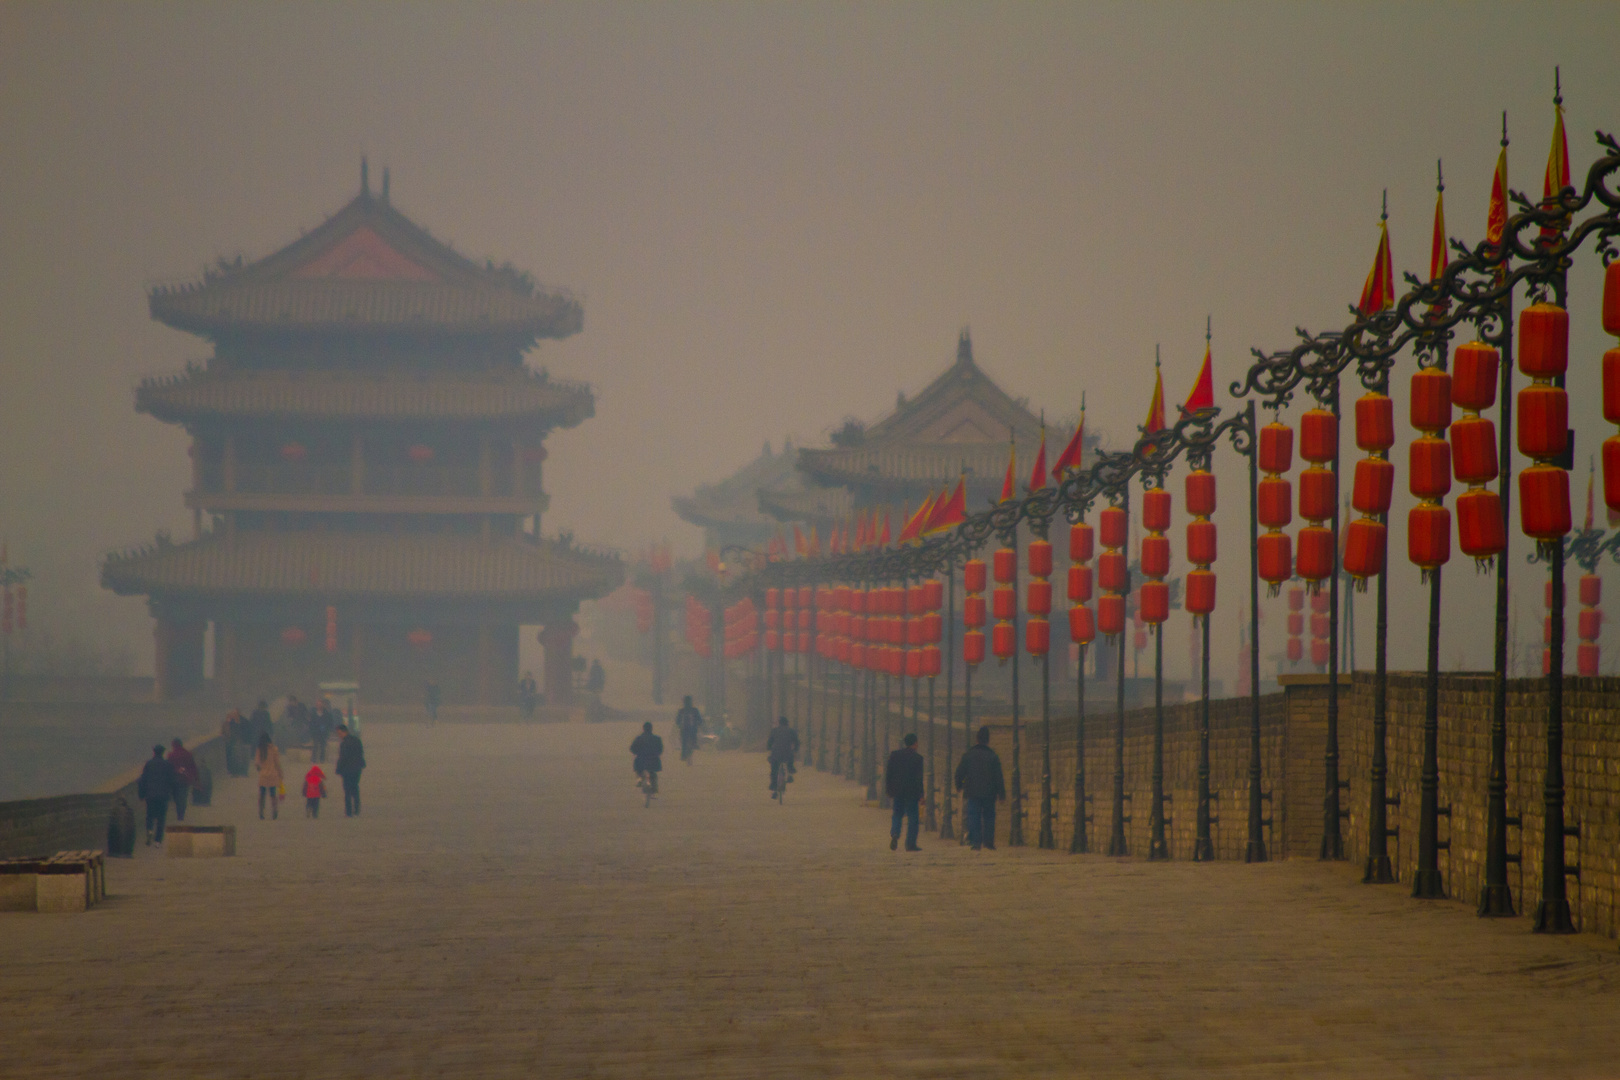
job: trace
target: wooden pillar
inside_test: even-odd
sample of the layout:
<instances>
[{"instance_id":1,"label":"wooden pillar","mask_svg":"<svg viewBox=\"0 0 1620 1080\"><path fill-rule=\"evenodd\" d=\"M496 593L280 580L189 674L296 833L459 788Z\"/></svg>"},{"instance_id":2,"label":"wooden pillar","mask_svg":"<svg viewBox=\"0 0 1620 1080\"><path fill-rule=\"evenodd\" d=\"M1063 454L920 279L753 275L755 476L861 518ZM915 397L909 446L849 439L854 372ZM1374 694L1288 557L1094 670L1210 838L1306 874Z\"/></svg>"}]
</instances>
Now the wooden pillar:
<instances>
[{"instance_id":1,"label":"wooden pillar","mask_svg":"<svg viewBox=\"0 0 1620 1080\"><path fill-rule=\"evenodd\" d=\"M173 628L169 621L160 617L154 622L154 701L161 702L169 700L171 691L171 642L173 635Z\"/></svg>"},{"instance_id":2,"label":"wooden pillar","mask_svg":"<svg viewBox=\"0 0 1620 1080\"><path fill-rule=\"evenodd\" d=\"M215 680L220 696L228 702L234 697L237 687L237 625L233 622L215 621L216 668Z\"/></svg>"},{"instance_id":3,"label":"wooden pillar","mask_svg":"<svg viewBox=\"0 0 1620 1080\"><path fill-rule=\"evenodd\" d=\"M545 651L544 664L544 690L548 704L567 705L573 702L572 673L572 642L579 629L572 619L566 616L549 624L540 632L539 639Z\"/></svg>"},{"instance_id":4,"label":"wooden pillar","mask_svg":"<svg viewBox=\"0 0 1620 1080\"><path fill-rule=\"evenodd\" d=\"M363 436L357 431L352 437L350 486L352 495L359 496L364 493L365 481L365 469Z\"/></svg>"},{"instance_id":5,"label":"wooden pillar","mask_svg":"<svg viewBox=\"0 0 1620 1080\"><path fill-rule=\"evenodd\" d=\"M351 665L351 678L355 681L361 683L363 690L365 685L362 672L363 656L363 634L361 622L351 620L349 624Z\"/></svg>"},{"instance_id":6,"label":"wooden pillar","mask_svg":"<svg viewBox=\"0 0 1620 1080\"><path fill-rule=\"evenodd\" d=\"M476 705L487 706L496 704L494 689L494 674L495 666L493 629L488 623L479 623L477 630L476 653Z\"/></svg>"},{"instance_id":7,"label":"wooden pillar","mask_svg":"<svg viewBox=\"0 0 1620 1080\"><path fill-rule=\"evenodd\" d=\"M237 459L234 435L228 433L224 438L222 458L222 476L225 494L234 494L237 489Z\"/></svg>"}]
</instances>

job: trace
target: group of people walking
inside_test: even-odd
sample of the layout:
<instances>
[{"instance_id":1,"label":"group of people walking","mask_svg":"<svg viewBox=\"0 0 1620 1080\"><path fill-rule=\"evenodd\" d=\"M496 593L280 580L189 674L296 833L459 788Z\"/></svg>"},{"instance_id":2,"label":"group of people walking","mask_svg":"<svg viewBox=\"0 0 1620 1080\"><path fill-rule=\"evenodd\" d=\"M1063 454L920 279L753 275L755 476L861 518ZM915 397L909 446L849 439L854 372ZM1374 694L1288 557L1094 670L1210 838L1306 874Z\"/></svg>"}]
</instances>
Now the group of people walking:
<instances>
[{"instance_id":1,"label":"group of people walking","mask_svg":"<svg viewBox=\"0 0 1620 1080\"><path fill-rule=\"evenodd\" d=\"M200 772L194 757L177 736L167 749L161 744L154 745L153 756L145 764L137 784L137 796L145 802L145 843L149 846L154 843L162 844L165 836L168 811L172 804L178 821L183 822L191 792L200 785Z\"/></svg>"},{"instance_id":2,"label":"group of people walking","mask_svg":"<svg viewBox=\"0 0 1620 1080\"><path fill-rule=\"evenodd\" d=\"M996 803L1007 796L1000 758L989 745L991 731L987 725L978 730L975 744L963 754L953 777L955 788L962 794L966 841L973 850L995 849ZM903 824L905 828L905 851L918 851L919 810L925 789L925 760L916 747L919 737L914 733L907 733L900 748L891 753L885 769L885 791L892 801L891 850L898 849Z\"/></svg>"},{"instance_id":3,"label":"group of people walking","mask_svg":"<svg viewBox=\"0 0 1620 1080\"><path fill-rule=\"evenodd\" d=\"M259 819L264 820L267 802L272 820L279 818L279 804L286 795L281 753L269 734L260 734L253 756L253 764L257 774L259 788L258 807ZM359 781L366 764L362 741L342 723L335 725L334 732L339 740L337 759L334 769L342 782L345 802L345 817L360 815ZM326 775L320 764L325 755L316 756L312 749L310 767L303 778L302 793L306 801L306 816L318 819L321 800L327 797L325 782Z\"/></svg>"}]
</instances>

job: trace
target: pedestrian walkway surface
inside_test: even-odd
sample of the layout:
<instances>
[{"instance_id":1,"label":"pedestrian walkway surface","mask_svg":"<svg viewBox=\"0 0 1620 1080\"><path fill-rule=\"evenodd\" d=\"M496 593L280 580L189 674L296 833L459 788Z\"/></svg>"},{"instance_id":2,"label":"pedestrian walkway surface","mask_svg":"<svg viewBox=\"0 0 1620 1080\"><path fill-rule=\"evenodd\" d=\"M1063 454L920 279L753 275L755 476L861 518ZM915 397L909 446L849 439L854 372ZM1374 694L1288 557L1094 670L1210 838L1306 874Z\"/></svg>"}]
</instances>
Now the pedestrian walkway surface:
<instances>
[{"instance_id":1,"label":"pedestrian walkway surface","mask_svg":"<svg viewBox=\"0 0 1620 1080\"><path fill-rule=\"evenodd\" d=\"M762 755L705 752L688 768L672 753L660 797L645 809L628 766L634 725L375 725L367 727L363 817L345 820L339 796L312 822L295 799L277 822L257 820L250 780L220 779L215 803L187 820L239 825L239 857L198 861L142 856L109 864L109 901L82 915L0 914L0 1077L1117 1077L1610 1077L1620 1074L1620 957L1611 941L1531 936L1524 920L1480 921L1459 904L1412 902L1401 887L1362 887L1348 865L1144 863L1025 850L978 853L924 837L921 854L888 851L887 816L862 805L855 785L802 769L783 807L770 801Z\"/></svg>"}]
</instances>

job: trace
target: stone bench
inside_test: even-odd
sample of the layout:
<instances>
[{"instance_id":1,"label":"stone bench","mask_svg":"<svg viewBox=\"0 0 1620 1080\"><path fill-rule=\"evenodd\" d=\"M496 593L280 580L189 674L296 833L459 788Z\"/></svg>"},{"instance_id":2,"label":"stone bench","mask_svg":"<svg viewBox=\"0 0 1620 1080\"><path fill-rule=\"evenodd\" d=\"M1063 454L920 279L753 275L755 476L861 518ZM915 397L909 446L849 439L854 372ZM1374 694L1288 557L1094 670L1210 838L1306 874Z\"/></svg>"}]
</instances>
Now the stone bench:
<instances>
[{"instance_id":1,"label":"stone bench","mask_svg":"<svg viewBox=\"0 0 1620 1080\"><path fill-rule=\"evenodd\" d=\"M236 852L236 827L232 825L177 825L167 827L164 846L167 857L215 857L234 856Z\"/></svg>"},{"instance_id":2,"label":"stone bench","mask_svg":"<svg viewBox=\"0 0 1620 1080\"><path fill-rule=\"evenodd\" d=\"M0 860L0 910L47 912L51 913L84 911L105 897L105 861L102 851L64 851L50 857Z\"/></svg>"}]
</instances>

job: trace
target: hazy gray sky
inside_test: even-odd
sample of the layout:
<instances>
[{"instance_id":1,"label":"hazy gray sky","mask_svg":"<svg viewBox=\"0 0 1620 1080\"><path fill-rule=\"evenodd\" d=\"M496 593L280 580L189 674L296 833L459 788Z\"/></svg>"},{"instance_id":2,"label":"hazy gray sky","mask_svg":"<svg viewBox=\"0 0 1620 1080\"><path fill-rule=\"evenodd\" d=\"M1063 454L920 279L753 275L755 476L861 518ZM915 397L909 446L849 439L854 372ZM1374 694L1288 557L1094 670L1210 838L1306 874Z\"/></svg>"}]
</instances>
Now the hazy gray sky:
<instances>
[{"instance_id":1,"label":"hazy gray sky","mask_svg":"<svg viewBox=\"0 0 1620 1080\"><path fill-rule=\"evenodd\" d=\"M1373 258L1380 193L1387 186L1396 270L1425 269L1436 157L1445 158L1449 231L1472 242L1481 234L1502 109L1509 110L1513 185L1538 192L1550 134L1552 67L1561 63L1575 172L1593 159L1592 129L1620 130L1620 23L1606 5L838 4L8 4L0 7L0 365L0 530L35 573L35 619L101 640L130 642L149 665L148 623L141 602L104 595L96 582L99 555L167 528L187 536L185 435L132 410L135 381L206 355L206 344L148 319L144 287L197 272L216 255L267 255L352 197L361 153L392 169L394 204L467 255L508 260L584 297L585 333L538 350L530 360L598 387L597 418L552 440L548 528L631 549L664 534L694 552L699 534L673 517L669 496L730 473L767 441L817 442L847 413L872 420L951 361L958 327L971 324L980 361L1008 390L1065 415L1087 389L1092 423L1123 436L1146 411L1154 343L1163 342L1168 396L1183 396L1200 356L1205 313L1213 313L1219 397L1253 346L1285 346L1295 326L1338 327ZM1574 272L1576 424L1582 458L1607 433L1595 404L1599 267L1588 257ZM1487 664L1488 584L1455 561L1447 594L1446 663ZM1241 562L1239 474L1224 469L1222 613L1234 620ZM1417 649L1416 607L1396 618L1397 648ZM1526 590L1525 634L1539 630L1539 595Z\"/></svg>"}]
</instances>

